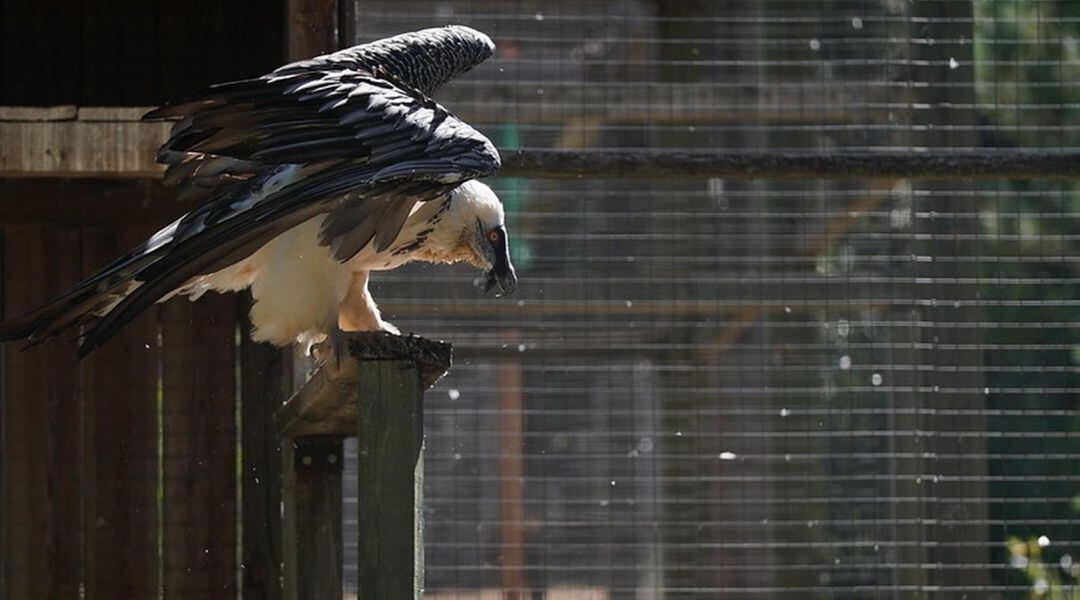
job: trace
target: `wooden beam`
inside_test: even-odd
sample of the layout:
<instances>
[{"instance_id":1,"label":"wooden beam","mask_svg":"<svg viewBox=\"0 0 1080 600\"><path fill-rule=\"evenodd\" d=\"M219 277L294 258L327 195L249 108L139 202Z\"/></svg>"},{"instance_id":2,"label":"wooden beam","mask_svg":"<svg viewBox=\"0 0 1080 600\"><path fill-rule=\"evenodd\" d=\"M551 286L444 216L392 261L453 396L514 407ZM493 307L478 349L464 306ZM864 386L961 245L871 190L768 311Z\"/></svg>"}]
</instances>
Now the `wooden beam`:
<instances>
[{"instance_id":1,"label":"wooden beam","mask_svg":"<svg viewBox=\"0 0 1080 600\"><path fill-rule=\"evenodd\" d=\"M56 340L24 350L13 344L0 353L0 400L3 410L0 433L0 468L5 476L0 491L0 514L5 522L0 539L0 567L7 575L0 580L0 598L78 598L85 557L81 545L83 486L81 470L83 411L78 389L79 368L67 340ZM9 317L31 310L77 281L80 275L80 232L73 228L19 227L5 225L0 240L0 261L6 268L2 269L0 303Z\"/></svg>"},{"instance_id":2,"label":"wooden beam","mask_svg":"<svg viewBox=\"0 0 1080 600\"><path fill-rule=\"evenodd\" d=\"M321 600L327 598L341 598L343 594L342 521L342 475L343 455L342 438L334 436L311 436L292 440L284 454L287 459L285 471L287 479L285 544L284 559L286 576L284 598L291 600Z\"/></svg>"},{"instance_id":3,"label":"wooden beam","mask_svg":"<svg viewBox=\"0 0 1080 600\"><path fill-rule=\"evenodd\" d=\"M444 343L377 332L347 333L315 373L277 413L275 420L284 446L282 491L286 509L283 556L286 599L340 597L340 554L328 555L320 547L341 553L340 471L328 472L331 454L340 458L342 438L353 435L359 436L360 598L405 598L418 594L423 583L421 506L422 490L422 393L449 369L452 348Z\"/></svg>"},{"instance_id":4,"label":"wooden beam","mask_svg":"<svg viewBox=\"0 0 1080 600\"><path fill-rule=\"evenodd\" d=\"M159 553L162 549L158 535L159 507L158 432L158 311L154 309L145 312L113 339L81 363L84 400L83 490L84 494L85 596L89 599L124 598L135 600L157 599L161 590ZM147 233L144 229L83 236L83 275L91 272L144 239Z\"/></svg>"},{"instance_id":5,"label":"wooden beam","mask_svg":"<svg viewBox=\"0 0 1080 600\"><path fill-rule=\"evenodd\" d=\"M280 600L282 595L281 582L282 546L281 496L282 484L280 441L274 417L275 412L284 402L292 388L286 353L268 344L255 342L250 339L251 325L247 316L252 302L249 294L245 293L244 301L238 303L241 328L240 356L241 366L241 387L242 505L242 597L248 600Z\"/></svg>"},{"instance_id":6,"label":"wooden beam","mask_svg":"<svg viewBox=\"0 0 1080 600\"><path fill-rule=\"evenodd\" d=\"M176 298L161 306L162 453L163 595L166 600L190 598L224 598L236 596L237 499L236 486L236 296L209 294L194 303L185 298Z\"/></svg>"},{"instance_id":7,"label":"wooden beam","mask_svg":"<svg viewBox=\"0 0 1080 600\"><path fill-rule=\"evenodd\" d=\"M70 226L106 230L119 228L158 227L168 223L193 207L175 200L173 190L163 186L159 179L73 179L39 177L0 179L0 223L7 225L44 225L52 227Z\"/></svg>"},{"instance_id":8,"label":"wooden beam","mask_svg":"<svg viewBox=\"0 0 1080 600\"><path fill-rule=\"evenodd\" d=\"M287 5L287 51L290 60L299 60L312 57L336 50L338 42L338 0L288 0Z\"/></svg>"},{"instance_id":9,"label":"wooden beam","mask_svg":"<svg viewBox=\"0 0 1080 600\"><path fill-rule=\"evenodd\" d=\"M287 438L316 435L333 435L345 437L356 435L356 423L360 410L354 397L355 391L361 380L360 363L366 359L386 360L388 356L396 360L411 360L418 364L421 373L423 390L428 389L446 373L451 363L451 345L413 336L398 336L382 333L348 334L344 347L346 351L340 359L331 354L303 387L280 408L276 418L282 437Z\"/></svg>"},{"instance_id":10,"label":"wooden beam","mask_svg":"<svg viewBox=\"0 0 1080 600\"><path fill-rule=\"evenodd\" d=\"M172 124L167 122L142 122L137 119L145 111L141 108L80 108L65 106L44 108L4 107L0 110L0 176L66 175L91 176L158 177L163 169L155 160L157 148L166 138Z\"/></svg>"},{"instance_id":11,"label":"wooden beam","mask_svg":"<svg viewBox=\"0 0 1080 600\"><path fill-rule=\"evenodd\" d=\"M421 376L415 362L404 360L365 360L360 363L360 381L355 396L360 408L358 435L358 489L357 496L359 529L358 598L421 598L423 585L422 500L423 425Z\"/></svg>"},{"instance_id":12,"label":"wooden beam","mask_svg":"<svg viewBox=\"0 0 1080 600\"><path fill-rule=\"evenodd\" d=\"M303 598L340 598L343 593L342 583L341 484L342 450L341 436L292 438L282 436L276 411L273 424L278 429L276 439L281 442L279 462L282 500L285 508L282 529L282 599L297 600ZM329 52L337 47L337 0L286 0L286 51L288 60L294 61ZM261 412L253 414L260 420L269 414ZM264 438L261 443L273 443L272 439ZM288 372L290 378L293 372L290 361ZM280 356L291 356L288 350Z\"/></svg>"},{"instance_id":13,"label":"wooden beam","mask_svg":"<svg viewBox=\"0 0 1080 600\"><path fill-rule=\"evenodd\" d=\"M498 464L500 487L500 540L503 547L500 553L500 573L502 596L505 600L526 600L532 595L528 589L526 576L524 486L525 477L524 448L523 374L520 356L513 356L501 361L498 370L498 393L500 400L500 452ZM520 334L515 331L504 335L503 339L508 345L516 347L520 340Z\"/></svg>"}]
</instances>

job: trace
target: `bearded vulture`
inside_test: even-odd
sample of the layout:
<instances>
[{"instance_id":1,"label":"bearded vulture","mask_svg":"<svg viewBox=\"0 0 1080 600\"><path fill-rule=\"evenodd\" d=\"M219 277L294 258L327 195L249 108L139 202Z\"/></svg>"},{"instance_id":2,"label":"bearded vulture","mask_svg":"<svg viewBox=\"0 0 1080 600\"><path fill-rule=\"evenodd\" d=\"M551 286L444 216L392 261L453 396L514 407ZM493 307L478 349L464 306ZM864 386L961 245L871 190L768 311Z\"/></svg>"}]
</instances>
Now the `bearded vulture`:
<instances>
[{"instance_id":1,"label":"bearded vulture","mask_svg":"<svg viewBox=\"0 0 1080 600\"><path fill-rule=\"evenodd\" d=\"M178 119L157 157L167 167L164 179L197 207L44 307L0 325L0 340L41 342L69 328L80 328L79 357L96 349L141 312L180 293L194 300L208 290L223 292L251 288L253 339L281 345L318 342L334 331L398 331L382 317L367 288L370 272L393 269L414 260L442 263L464 262L487 271L487 286L510 294L518 283L509 255L503 207L491 188L475 179L494 174L501 164L497 150L488 139L430 98L441 85L493 55L494 45L488 36L461 25L412 32L286 65L264 76L220 84L176 99L144 116L146 120Z\"/></svg>"}]
</instances>

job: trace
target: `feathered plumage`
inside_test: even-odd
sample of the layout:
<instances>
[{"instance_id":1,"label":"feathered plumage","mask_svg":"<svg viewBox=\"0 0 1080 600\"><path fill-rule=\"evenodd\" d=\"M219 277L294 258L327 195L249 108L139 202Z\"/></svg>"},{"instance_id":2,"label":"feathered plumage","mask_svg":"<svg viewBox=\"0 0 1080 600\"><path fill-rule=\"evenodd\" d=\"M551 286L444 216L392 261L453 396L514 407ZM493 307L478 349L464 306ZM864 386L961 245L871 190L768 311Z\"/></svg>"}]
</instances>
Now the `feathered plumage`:
<instances>
[{"instance_id":1,"label":"feathered plumage","mask_svg":"<svg viewBox=\"0 0 1080 600\"><path fill-rule=\"evenodd\" d=\"M97 348L143 310L178 293L197 296L207 290L228 291L251 287L256 303L252 312L257 338L283 344L295 339L317 339L337 323L352 329L394 329L382 319L367 290L368 274L418 259L441 263L465 260L492 271L488 277L509 291L517 282L509 261L501 204L487 186L470 180L495 173L500 156L489 140L430 98L439 86L491 56L495 47L487 36L468 27L452 26L413 32L287 65L261 77L221 84L176 99L144 116L148 119L179 119L157 157L168 166L164 179L198 207L47 306L0 325L0 340L26 339L37 343L71 327L86 326L80 342L80 356Z\"/></svg>"}]
</instances>

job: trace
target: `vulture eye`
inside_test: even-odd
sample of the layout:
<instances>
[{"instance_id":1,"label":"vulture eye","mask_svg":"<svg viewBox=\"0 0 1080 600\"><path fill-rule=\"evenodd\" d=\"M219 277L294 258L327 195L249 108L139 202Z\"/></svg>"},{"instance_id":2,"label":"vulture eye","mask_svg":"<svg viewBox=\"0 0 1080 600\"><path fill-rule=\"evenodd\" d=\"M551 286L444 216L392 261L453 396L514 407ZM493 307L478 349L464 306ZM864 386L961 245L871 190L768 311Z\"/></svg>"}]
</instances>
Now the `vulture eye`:
<instances>
[{"instance_id":1,"label":"vulture eye","mask_svg":"<svg viewBox=\"0 0 1080 600\"><path fill-rule=\"evenodd\" d=\"M500 239L500 233L496 230L492 230L488 232L487 237L491 243L498 243Z\"/></svg>"}]
</instances>

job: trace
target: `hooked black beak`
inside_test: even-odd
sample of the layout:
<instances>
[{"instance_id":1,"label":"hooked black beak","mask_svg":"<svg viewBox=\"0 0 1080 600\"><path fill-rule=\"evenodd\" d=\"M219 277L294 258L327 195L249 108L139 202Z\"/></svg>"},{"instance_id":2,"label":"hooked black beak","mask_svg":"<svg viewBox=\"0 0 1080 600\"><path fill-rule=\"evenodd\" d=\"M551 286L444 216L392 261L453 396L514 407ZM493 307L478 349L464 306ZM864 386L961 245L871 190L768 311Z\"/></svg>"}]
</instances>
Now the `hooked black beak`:
<instances>
[{"instance_id":1,"label":"hooked black beak","mask_svg":"<svg viewBox=\"0 0 1080 600\"><path fill-rule=\"evenodd\" d=\"M498 234L496 239L491 241L494 252L495 260L492 268L487 273L487 279L484 292L489 292L497 285L500 291L500 295L511 295L517 287L517 277L513 266L510 261L509 250L505 229L501 226L495 230Z\"/></svg>"}]
</instances>

